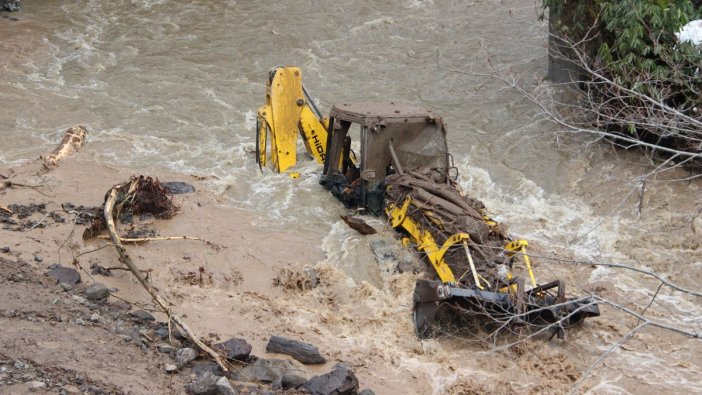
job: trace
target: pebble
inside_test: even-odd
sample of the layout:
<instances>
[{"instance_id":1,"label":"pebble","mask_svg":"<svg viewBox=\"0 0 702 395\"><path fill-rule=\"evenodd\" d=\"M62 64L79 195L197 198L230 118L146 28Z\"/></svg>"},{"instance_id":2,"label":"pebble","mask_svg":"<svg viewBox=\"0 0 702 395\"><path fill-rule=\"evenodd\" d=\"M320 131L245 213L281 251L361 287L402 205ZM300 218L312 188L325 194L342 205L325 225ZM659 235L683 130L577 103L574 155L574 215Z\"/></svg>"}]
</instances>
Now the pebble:
<instances>
[{"instance_id":1,"label":"pebble","mask_svg":"<svg viewBox=\"0 0 702 395\"><path fill-rule=\"evenodd\" d=\"M28 383L30 391L35 391L39 390L46 389L47 386L46 383L39 381L30 381Z\"/></svg>"},{"instance_id":2,"label":"pebble","mask_svg":"<svg viewBox=\"0 0 702 395\"><path fill-rule=\"evenodd\" d=\"M74 269L70 267L66 267L58 265L54 265L46 274L60 284L65 283L72 286L76 284L81 282L81 278L79 273Z\"/></svg>"},{"instance_id":3,"label":"pebble","mask_svg":"<svg viewBox=\"0 0 702 395\"><path fill-rule=\"evenodd\" d=\"M102 321L102 320L99 314L97 313L93 313L90 317L89 319L91 322L98 323Z\"/></svg>"},{"instance_id":4,"label":"pebble","mask_svg":"<svg viewBox=\"0 0 702 395\"><path fill-rule=\"evenodd\" d=\"M245 340L240 338L230 338L230 339L222 343L217 344L215 347L226 351L226 355L228 359L238 360L243 361L247 359L250 354L252 350L252 346Z\"/></svg>"},{"instance_id":5,"label":"pebble","mask_svg":"<svg viewBox=\"0 0 702 395\"><path fill-rule=\"evenodd\" d=\"M219 394L224 395L238 395L238 391L234 389L229 381L226 377L220 377L218 381L216 383L216 387L219 392Z\"/></svg>"},{"instance_id":6,"label":"pebble","mask_svg":"<svg viewBox=\"0 0 702 395\"><path fill-rule=\"evenodd\" d=\"M175 347L167 343L160 343L156 345L157 350L163 353L169 353L169 354L176 351Z\"/></svg>"},{"instance_id":7,"label":"pebble","mask_svg":"<svg viewBox=\"0 0 702 395\"><path fill-rule=\"evenodd\" d=\"M174 364L167 364L165 367L165 371L168 373L172 373L177 371L178 369L178 367Z\"/></svg>"},{"instance_id":8,"label":"pebble","mask_svg":"<svg viewBox=\"0 0 702 395\"><path fill-rule=\"evenodd\" d=\"M194 349L185 347L187 348L182 348L177 350L175 356L176 363L180 369L181 368L197 358L198 354Z\"/></svg>"},{"instance_id":9,"label":"pebble","mask_svg":"<svg viewBox=\"0 0 702 395\"><path fill-rule=\"evenodd\" d=\"M72 385L66 385L62 387L62 390L67 394L82 394L82 392L76 387Z\"/></svg>"},{"instance_id":10,"label":"pebble","mask_svg":"<svg viewBox=\"0 0 702 395\"><path fill-rule=\"evenodd\" d=\"M290 371L285 373L282 379L282 387L284 390L289 389L295 389L299 387L305 383L307 379Z\"/></svg>"},{"instance_id":11,"label":"pebble","mask_svg":"<svg viewBox=\"0 0 702 395\"><path fill-rule=\"evenodd\" d=\"M205 374L210 373L216 376L221 376L225 374L220 367L215 363L211 361L202 361L198 363L194 363L190 370L191 375L194 374L198 378L202 377Z\"/></svg>"},{"instance_id":12,"label":"pebble","mask_svg":"<svg viewBox=\"0 0 702 395\"><path fill-rule=\"evenodd\" d=\"M100 283L94 283L87 289L85 291L86 298L91 301L96 302L101 301L105 299L109 296L110 292L104 284Z\"/></svg>"},{"instance_id":13,"label":"pebble","mask_svg":"<svg viewBox=\"0 0 702 395\"><path fill-rule=\"evenodd\" d=\"M166 326L161 326L163 327L159 327L155 332L155 335L160 338L162 339L167 338L169 334L168 327Z\"/></svg>"},{"instance_id":14,"label":"pebble","mask_svg":"<svg viewBox=\"0 0 702 395\"><path fill-rule=\"evenodd\" d=\"M151 321L155 321L155 319L152 314L143 310L137 310L128 314L136 321L141 322Z\"/></svg>"},{"instance_id":15,"label":"pebble","mask_svg":"<svg viewBox=\"0 0 702 395\"><path fill-rule=\"evenodd\" d=\"M43 257L39 255L35 255L34 257L34 261L39 262L43 262Z\"/></svg>"},{"instance_id":16,"label":"pebble","mask_svg":"<svg viewBox=\"0 0 702 395\"><path fill-rule=\"evenodd\" d=\"M220 378L210 372L207 372L192 383L185 386L186 393L193 395L215 394L217 390L217 384Z\"/></svg>"},{"instance_id":17,"label":"pebble","mask_svg":"<svg viewBox=\"0 0 702 395\"><path fill-rule=\"evenodd\" d=\"M74 289L75 288L71 285L67 283L59 283L60 287L65 291L68 292Z\"/></svg>"}]
</instances>

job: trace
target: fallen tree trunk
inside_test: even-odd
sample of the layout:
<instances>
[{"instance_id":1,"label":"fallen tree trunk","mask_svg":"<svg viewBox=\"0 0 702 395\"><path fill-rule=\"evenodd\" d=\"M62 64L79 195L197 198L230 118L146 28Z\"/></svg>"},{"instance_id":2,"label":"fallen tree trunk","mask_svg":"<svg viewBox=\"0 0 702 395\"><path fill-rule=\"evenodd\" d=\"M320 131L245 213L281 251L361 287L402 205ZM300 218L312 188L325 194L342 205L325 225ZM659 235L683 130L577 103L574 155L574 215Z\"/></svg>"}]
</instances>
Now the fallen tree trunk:
<instances>
[{"instance_id":1,"label":"fallen tree trunk","mask_svg":"<svg viewBox=\"0 0 702 395\"><path fill-rule=\"evenodd\" d=\"M120 261L127 266L132 273L160 307L167 314L169 321L175 322L197 346L211 356L223 371L227 372L228 368L221 358L219 354L202 342L184 322L177 315L173 314L171 310L166 302L143 276L137 266L133 263L116 232L113 213L118 195L129 196L136 192L139 182L143 178L134 178L126 183L114 186L107 195L105 202L104 212L104 217L110 237L120 257Z\"/></svg>"},{"instance_id":2,"label":"fallen tree trunk","mask_svg":"<svg viewBox=\"0 0 702 395\"><path fill-rule=\"evenodd\" d=\"M86 128L81 125L70 128L64 132L64 136L58 147L50 154L44 158L42 169L44 171L49 171L57 166L59 161L67 157L72 155L80 149L85 139L87 132Z\"/></svg>"}]
</instances>

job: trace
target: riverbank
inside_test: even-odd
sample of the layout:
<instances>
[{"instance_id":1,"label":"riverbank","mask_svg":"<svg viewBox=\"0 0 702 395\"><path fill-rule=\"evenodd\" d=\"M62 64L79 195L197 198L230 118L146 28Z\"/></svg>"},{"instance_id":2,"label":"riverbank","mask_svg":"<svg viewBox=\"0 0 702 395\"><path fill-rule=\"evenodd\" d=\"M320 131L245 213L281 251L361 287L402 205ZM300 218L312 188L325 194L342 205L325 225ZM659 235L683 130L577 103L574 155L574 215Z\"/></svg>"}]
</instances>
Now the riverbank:
<instances>
[{"instance_id":1,"label":"riverbank","mask_svg":"<svg viewBox=\"0 0 702 395\"><path fill-rule=\"evenodd\" d=\"M322 256L322 235L312 231L301 234L283 234L254 214L222 204L222 197L207 191L207 177L169 173L162 169L143 169L144 175L191 184L196 191L173 196L179 211L172 219L133 218L131 223L119 225L121 232L150 236L191 236L202 240L155 241L126 247L138 266L147 272L150 281L199 336L212 344L234 337L246 339L253 347L252 354L269 358L265 347L272 334L314 343L329 362L307 366L275 353L273 357L286 359L307 378L328 372L339 362L352 368L363 388L373 388L380 394L400 393L408 381L422 394L449 389L452 393L515 388L516 382L491 379L483 373L468 382L459 371L478 365L506 369L537 388L552 391L569 386L578 375L576 363L562 350L526 345L530 352L520 356L521 351L482 355L466 366L464 359L452 362L435 340L419 342L414 335L411 320L411 294L417 274L388 272L381 289L364 282L356 283ZM140 342L125 340L123 325L135 325L130 317L138 310L148 311L160 323L166 319L130 272L123 270L113 246L100 238L84 240L81 235L90 222L86 217L102 204L106 190L132 176L132 171L94 161L89 143L77 155L61 161L55 169L45 172L42 160L29 161L19 166L0 168L5 187L0 192L4 218L1 231L4 265L2 290L11 302L2 309L3 332L0 336L8 390L20 393L42 381L47 391L95 386L105 391L144 393L180 392L197 374L169 375L166 370L171 361L159 352L152 328ZM75 269L83 280L73 288L53 281L45 274L57 265ZM112 291L104 304L86 302L86 289L99 282ZM25 363L33 367L33 374L18 374ZM474 351L485 350L486 344L468 347Z\"/></svg>"}]
</instances>

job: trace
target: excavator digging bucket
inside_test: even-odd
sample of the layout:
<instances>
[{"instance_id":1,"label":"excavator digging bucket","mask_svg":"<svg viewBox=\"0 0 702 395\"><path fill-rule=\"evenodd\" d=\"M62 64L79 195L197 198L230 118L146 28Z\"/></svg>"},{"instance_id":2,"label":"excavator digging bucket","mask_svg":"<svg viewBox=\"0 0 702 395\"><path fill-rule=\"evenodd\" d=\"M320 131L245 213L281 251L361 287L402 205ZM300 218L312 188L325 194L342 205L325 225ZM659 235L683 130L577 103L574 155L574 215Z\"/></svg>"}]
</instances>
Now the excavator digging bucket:
<instances>
[{"instance_id":1,"label":"excavator digging bucket","mask_svg":"<svg viewBox=\"0 0 702 395\"><path fill-rule=\"evenodd\" d=\"M464 326L466 318L480 318L506 328L512 328L526 325L535 328L548 329L552 336L557 334L559 338L564 338L566 329L582 322L587 317L599 316L599 308L591 298L565 299L565 287L561 281L556 281L537 287L525 292L520 288L515 294L488 291L445 284L437 281L417 280L414 295L414 321L416 334L421 340L432 337L442 330L447 318ZM556 289L556 296L549 292Z\"/></svg>"}]
</instances>

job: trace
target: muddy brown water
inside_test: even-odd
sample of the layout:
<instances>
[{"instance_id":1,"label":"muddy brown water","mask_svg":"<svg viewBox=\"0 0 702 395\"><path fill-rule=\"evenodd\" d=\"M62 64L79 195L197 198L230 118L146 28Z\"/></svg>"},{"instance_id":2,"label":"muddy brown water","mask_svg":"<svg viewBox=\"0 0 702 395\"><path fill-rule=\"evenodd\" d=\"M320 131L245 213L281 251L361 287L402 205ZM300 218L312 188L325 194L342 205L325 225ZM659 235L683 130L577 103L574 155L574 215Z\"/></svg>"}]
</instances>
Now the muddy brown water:
<instances>
[{"instance_id":1,"label":"muddy brown water","mask_svg":"<svg viewBox=\"0 0 702 395\"><path fill-rule=\"evenodd\" d=\"M480 74L494 69L519 76L522 84L532 91L553 89L542 83L546 68L546 26L538 20L538 4L519 1L285 1L264 3L243 1L115 1L26 1L15 22L0 16L0 162L12 166L51 151L65 128L81 122L89 128L92 159L135 170L157 165L182 174L214 175L208 186L225 197L226 204L250 211L259 229L278 228L293 242L297 233L317 235L326 258L317 264L339 283L336 293L342 318L329 318L338 311L309 296L277 307L300 318L289 325L311 325L315 315L325 318L328 328L319 329L329 345L339 334L379 366L378 372L415 383L417 393L488 391L568 392L576 378L636 324L615 308L603 307L603 316L574 331L566 343L531 343L526 347L533 360L521 359L480 343L442 339L419 342L412 337L408 309L396 300L411 293L412 278L396 277L378 268L365 240L351 231L338 218L347 212L317 184L318 167L307 160L300 164L301 180L258 172L253 158L255 109L263 103L267 71L274 65L300 65L305 84L323 110L342 100L396 100L424 106L442 115L448 125L450 149L461 173L462 187L482 201L519 236L529 239L535 249L539 278L565 277L574 293L594 292L640 311L658 286L650 276L600 267L563 265L552 258L600 262L621 262L657 272L686 287L699 290L702 278L701 229L694 216L700 209L701 185L699 181L672 182L690 175L675 169L648 180L640 205L641 177L652 170L645 157L573 139L555 141L553 127L531 102L494 79ZM646 329L606 358L582 385L594 393L702 392L700 342L661 330ZM698 298L664 288L649 312L651 317L691 332L702 332L702 309ZM383 334L352 321L366 310L380 314L376 325ZM377 393L392 393L401 388L389 377L373 380ZM202 310L214 309L220 302L202 298ZM371 298L361 306L354 305L354 296ZM532 367L533 361L544 361L545 367ZM371 224L382 228L383 220L371 220ZM462 72L438 70L437 65Z\"/></svg>"}]
</instances>

